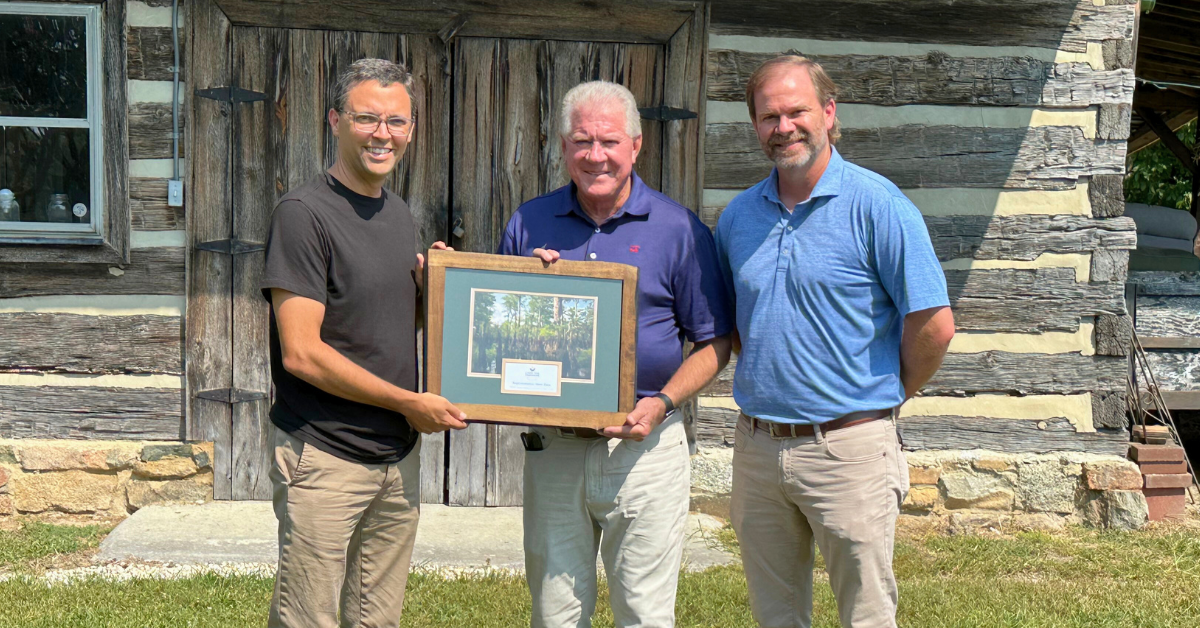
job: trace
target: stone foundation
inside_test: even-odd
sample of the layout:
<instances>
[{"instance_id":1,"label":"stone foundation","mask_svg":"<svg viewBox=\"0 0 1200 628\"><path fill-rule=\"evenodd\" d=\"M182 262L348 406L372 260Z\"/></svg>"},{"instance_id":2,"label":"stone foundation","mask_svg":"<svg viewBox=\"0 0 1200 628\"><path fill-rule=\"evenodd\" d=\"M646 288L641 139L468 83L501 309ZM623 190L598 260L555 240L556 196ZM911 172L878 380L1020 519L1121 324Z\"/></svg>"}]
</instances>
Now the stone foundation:
<instances>
[{"instance_id":1,"label":"stone foundation","mask_svg":"<svg viewBox=\"0 0 1200 628\"><path fill-rule=\"evenodd\" d=\"M910 489L902 508L902 525L952 532L992 529L1004 531L1060 528L1068 524L1080 523L1094 527L1136 530L1147 522L1147 503L1141 491L1142 480L1137 466L1124 458L1075 452L1047 454L1007 454L975 450L969 451L908 451ZM732 448L702 448L692 459L692 510L727 517L732 480Z\"/></svg>"},{"instance_id":2,"label":"stone foundation","mask_svg":"<svg viewBox=\"0 0 1200 628\"><path fill-rule=\"evenodd\" d=\"M0 440L0 515L58 512L74 514L125 515L151 504L192 503L206 502L212 500L212 443L36 440Z\"/></svg>"}]
</instances>

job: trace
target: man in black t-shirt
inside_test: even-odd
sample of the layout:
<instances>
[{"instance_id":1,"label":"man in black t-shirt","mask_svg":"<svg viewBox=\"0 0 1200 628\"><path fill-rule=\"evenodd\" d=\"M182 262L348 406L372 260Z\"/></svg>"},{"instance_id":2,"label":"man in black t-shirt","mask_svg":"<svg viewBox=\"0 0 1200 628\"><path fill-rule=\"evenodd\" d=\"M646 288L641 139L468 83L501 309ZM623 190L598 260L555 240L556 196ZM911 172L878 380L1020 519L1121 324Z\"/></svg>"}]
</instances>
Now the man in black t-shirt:
<instances>
[{"instance_id":1,"label":"man in black t-shirt","mask_svg":"<svg viewBox=\"0 0 1200 628\"><path fill-rule=\"evenodd\" d=\"M414 220L405 202L381 186L402 157L414 127L411 75L401 66L381 59L363 59L352 64L338 79L334 106L327 115L338 145L336 162L327 172L283 196L274 211L267 247L263 294L273 305L270 328L271 368L277 396L270 416L276 427L272 477L274 506L279 522L280 559L268 626L336 628L340 614L342 625L394 628L399 621L419 513L419 434L464 428L466 416L442 397L417 391L416 318L424 259L417 251Z\"/></svg>"}]
</instances>

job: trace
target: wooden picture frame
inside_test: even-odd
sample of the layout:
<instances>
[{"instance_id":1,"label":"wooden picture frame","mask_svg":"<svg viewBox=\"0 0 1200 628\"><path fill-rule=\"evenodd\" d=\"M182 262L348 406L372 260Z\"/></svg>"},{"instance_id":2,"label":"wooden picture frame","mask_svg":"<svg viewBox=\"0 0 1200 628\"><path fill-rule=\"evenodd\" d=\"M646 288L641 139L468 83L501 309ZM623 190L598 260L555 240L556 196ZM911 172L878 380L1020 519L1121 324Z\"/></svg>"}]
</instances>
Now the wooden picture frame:
<instances>
[{"instance_id":1,"label":"wooden picture frame","mask_svg":"<svg viewBox=\"0 0 1200 628\"><path fill-rule=\"evenodd\" d=\"M548 264L537 258L437 250L428 250L425 273L425 371L426 391L446 397L468 416L468 422L497 423L598 429L623 424L636 403L637 267L617 263L562 261ZM559 297L554 291L539 291L539 285L575 286L569 294L573 301L593 301L590 380L562 380L562 362L553 368L561 393L549 395L535 392L523 394L501 391L503 395L512 395L513 405L473 402L478 396L498 401L490 386L508 386L507 370L499 375L472 370L471 360L475 330L475 295L482 292ZM455 301L460 300L468 283L470 300L447 312L447 275L451 276ZM603 327L610 331L619 320L619 344L614 354L611 335L599 338L597 330ZM498 349L486 368L495 369L500 362L528 364L531 360L501 359ZM521 288L492 289L492 280L512 286L517 280ZM497 274L494 278L459 271L479 271ZM581 278L586 281L571 283L548 278ZM619 301L620 311L616 319L608 311ZM590 294L587 287L602 289L604 294ZM571 395L569 384L586 395ZM466 370L460 375L458 371L465 360ZM603 401L581 400L581 396ZM442 360L448 351L453 357ZM588 406L570 408L565 405Z\"/></svg>"}]
</instances>

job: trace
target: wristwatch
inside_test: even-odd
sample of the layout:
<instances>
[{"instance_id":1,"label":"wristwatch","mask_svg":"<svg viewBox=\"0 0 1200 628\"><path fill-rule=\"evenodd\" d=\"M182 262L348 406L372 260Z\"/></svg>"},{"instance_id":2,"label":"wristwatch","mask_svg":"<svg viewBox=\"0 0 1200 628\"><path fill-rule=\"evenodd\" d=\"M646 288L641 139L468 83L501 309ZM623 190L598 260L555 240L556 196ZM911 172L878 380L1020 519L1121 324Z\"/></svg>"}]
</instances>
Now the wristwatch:
<instances>
[{"instance_id":1,"label":"wristwatch","mask_svg":"<svg viewBox=\"0 0 1200 628\"><path fill-rule=\"evenodd\" d=\"M660 399L665 405L666 409L664 414L668 414L674 410L675 406L673 402L670 397L665 394L660 392L653 397Z\"/></svg>"}]
</instances>

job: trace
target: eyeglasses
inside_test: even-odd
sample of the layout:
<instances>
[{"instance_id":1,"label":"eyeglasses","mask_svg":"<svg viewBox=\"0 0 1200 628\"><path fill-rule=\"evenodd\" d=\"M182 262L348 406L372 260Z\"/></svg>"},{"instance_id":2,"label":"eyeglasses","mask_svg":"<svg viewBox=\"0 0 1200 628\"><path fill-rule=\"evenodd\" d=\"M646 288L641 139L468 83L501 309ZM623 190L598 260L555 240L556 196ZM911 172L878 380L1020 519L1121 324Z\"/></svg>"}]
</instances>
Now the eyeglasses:
<instances>
[{"instance_id":1,"label":"eyeglasses","mask_svg":"<svg viewBox=\"0 0 1200 628\"><path fill-rule=\"evenodd\" d=\"M381 123L385 124L389 134L400 137L405 137L409 135L415 126L415 121L401 116L395 116L384 119L377 114L358 112L346 111L342 113L349 115L354 128L359 132L371 134L375 133Z\"/></svg>"}]
</instances>

